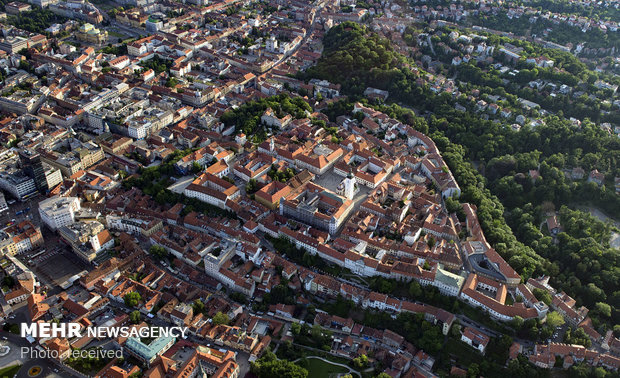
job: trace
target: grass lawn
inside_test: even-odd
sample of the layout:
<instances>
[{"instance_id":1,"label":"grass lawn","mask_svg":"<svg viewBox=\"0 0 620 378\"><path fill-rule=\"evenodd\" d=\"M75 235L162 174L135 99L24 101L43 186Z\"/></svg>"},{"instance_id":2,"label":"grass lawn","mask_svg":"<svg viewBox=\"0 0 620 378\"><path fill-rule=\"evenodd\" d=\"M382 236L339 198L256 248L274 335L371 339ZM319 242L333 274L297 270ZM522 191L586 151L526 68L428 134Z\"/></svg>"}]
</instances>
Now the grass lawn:
<instances>
[{"instance_id":1,"label":"grass lawn","mask_svg":"<svg viewBox=\"0 0 620 378\"><path fill-rule=\"evenodd\" d=\"M21 365L14 365L1 369L0 370L0 377L2 378L6 377L11 378L18 372L21 367Z\"/></svg>"},{"instance_id":2,"label":"grass lawn","mask_svg":"<svg viewBox=\"0 0 620 378\"><path fill-rule=\"evenodd\" d=\"M341 373L346 373L349 371L342 367L333 365L325 362L321 360L314 358L308 358L308 362L307 369L309 373L307 378L329 378L332 374Z\"/></svg>"},{"instance_id":3,"label":"grass lawn","mask_svg":"<svg viewBox=\"0 0 620 378\"><path fill-rule=\"evenodd\" d=\"M327 355L323 357L326 359L333 362L342 364L347 365L349 362L350 361L345 358L344 358L336 356L329 354L325 354Z\"/></svg>"}]
</instances>

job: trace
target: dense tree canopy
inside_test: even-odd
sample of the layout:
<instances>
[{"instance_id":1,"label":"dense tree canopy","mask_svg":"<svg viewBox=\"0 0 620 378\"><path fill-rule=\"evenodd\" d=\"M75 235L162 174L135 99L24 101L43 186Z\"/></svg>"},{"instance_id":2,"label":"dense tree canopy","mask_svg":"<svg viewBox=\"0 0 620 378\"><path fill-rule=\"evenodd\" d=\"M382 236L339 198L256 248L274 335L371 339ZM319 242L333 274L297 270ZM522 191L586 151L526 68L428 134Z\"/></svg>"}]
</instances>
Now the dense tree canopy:
<instances>
[{"instance_id":1,"label":"dense tree canopy","mask_svg":"<svg viewBox=\"0 0 620 378\"><path fill-rule=\"evenodd\" d=\"M258 378L270 378L274 377L287 378L306 378L308 375L308 371L290 361L277 359L275 355L272 352L268 351L258 360L251 363L251 373L255 374Z\"/></svg>"},{"instance_id":2,"label":"dense tree canopy","mask_svg":"<svg viewBox=\"0 0 620 378\"><path fill-rule=\"evenodd\" d=\"M309 104L300 97L296 97L292 98L285 94L280 95L258 100L247 102L238 108L223 114L219 119L227 126L235 126L236 132L240 133L242 132L258 141L266 139L266 132L261 122L261 117L268 108L272 109L277 117L281 118L289 114L298 119L305 118L312 109Z\"/></svg>"},{"instance_id":3,"label":"dense tree canopy","mask_svg":"<svg viewBox=\"0 0 620 378\"><path fill-rule=\"evenodd\" d=\"M141 297L139 293L137 292L132 292L134 291L127 293L123 298L126 306L131 307L137 307L140 301L141 301Z\"/></svg>"},{"instance_id":4,"label":"dense tree canopy","mask_svg":"<svg viewBox=\"0 0 620 378\"><path fill-rule=\"evenodd\" d=\"M30 11L21 13L15 16L11 16L7 18L8 23L27 31L34 33L46 34L45 29L56 23L64 23L67 19L48 10L36 7L34 9Z\"/></svg>"}]
</instances>

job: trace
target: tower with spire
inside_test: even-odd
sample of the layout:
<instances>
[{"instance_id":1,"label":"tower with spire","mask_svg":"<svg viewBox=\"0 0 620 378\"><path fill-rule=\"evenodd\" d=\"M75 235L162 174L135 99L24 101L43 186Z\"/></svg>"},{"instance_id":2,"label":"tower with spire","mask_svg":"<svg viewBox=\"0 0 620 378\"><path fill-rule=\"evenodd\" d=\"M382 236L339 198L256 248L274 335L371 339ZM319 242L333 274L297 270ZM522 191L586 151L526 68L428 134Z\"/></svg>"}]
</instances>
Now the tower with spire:
<instances>
[{"instance_id":1,"label":"tower with spire","mask_svg":"<svg viewBox=\"0 0 620 378\"><path fill-rule=\"evenodd\" d=\"M338 192L343 196L348 199L353 199L358 190L358 187L355 179L351 171L350 171L346 178L341 182L338 188Z\"/></svg>"}]
</instances>

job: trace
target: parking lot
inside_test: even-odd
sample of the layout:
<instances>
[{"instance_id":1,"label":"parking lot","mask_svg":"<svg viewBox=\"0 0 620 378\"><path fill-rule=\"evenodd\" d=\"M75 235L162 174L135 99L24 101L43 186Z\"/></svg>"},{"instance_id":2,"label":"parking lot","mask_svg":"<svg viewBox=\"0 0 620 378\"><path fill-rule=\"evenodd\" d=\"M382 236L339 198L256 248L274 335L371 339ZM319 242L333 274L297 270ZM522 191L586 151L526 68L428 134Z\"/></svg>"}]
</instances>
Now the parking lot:
<instances>
[{"instance_id":1,"label":"parking lot","mask_svg":"<svg viewBox=\"0 0 620 378\"><path fill-rule=\"evenodd\" d=\"M33 259L32 259L28 261L32 261L32 264L37 265L38 265L55 256L61 252L58 247L53 249L48 251L48 250L41 255Z\"/></svg>"},{"instance_id":2,"label":"parking lot","mask_svg":"<svg viewBox=\"0 0 620 378\"><path fill-rule=\"evenodd\" d=\"M54 247L31 264L30 267L38 276L40 275L44 277L55 285L58 286L71 277L83 271L89 269L83 262L63 245L58 245L60 246Z\"/></svg>"}]
</instances>

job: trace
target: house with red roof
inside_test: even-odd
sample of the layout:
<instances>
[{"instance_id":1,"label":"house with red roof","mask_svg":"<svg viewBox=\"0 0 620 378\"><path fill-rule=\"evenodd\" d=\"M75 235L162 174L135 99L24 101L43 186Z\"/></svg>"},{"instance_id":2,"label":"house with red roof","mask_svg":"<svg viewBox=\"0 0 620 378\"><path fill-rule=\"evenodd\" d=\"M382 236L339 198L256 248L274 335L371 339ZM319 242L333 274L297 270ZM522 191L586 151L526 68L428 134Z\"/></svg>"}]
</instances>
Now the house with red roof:
<instances>
[{"instance_id":1,"label":"house with red roof","mask_svg":"<svg viewBox=\"0 0 620 378\"><path fill-rule=\"evenodd\" d=\"M479 351L480 353L485 354L488 345L490 341L490 337L489 336L474 328L470 327L466 327L462 333L461 340Z\"/></svg>"}]
</instances>

